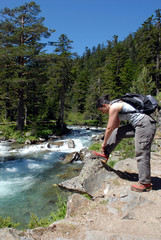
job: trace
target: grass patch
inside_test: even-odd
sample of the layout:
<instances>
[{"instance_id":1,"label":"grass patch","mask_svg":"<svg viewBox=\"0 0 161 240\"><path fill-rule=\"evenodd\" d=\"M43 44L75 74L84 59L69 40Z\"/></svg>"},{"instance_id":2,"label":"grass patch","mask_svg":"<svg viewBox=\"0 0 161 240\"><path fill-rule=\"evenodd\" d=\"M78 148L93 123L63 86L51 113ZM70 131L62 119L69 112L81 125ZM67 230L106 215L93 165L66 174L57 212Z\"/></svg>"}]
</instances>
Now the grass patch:
<instances>
[{"instance_id":1,"label":"grass patch","mask_svg":"<svg viewBox=\"0 0 161 240\"><path fill-rule=\"evenodd\" d=\"M0 215L0 228L16 228L21 224L19 223L13 223L10 217L2 218Z\"/></svg>"},{"instance_id":2,"label":"grass patch","mask_svg":"<svg viewBox=\"0 0 161 240\"><path fill-rule=\"evenodd\" d=\"M133 158L135 155L135 147L134 138L129 138L127 139L123 139L118 145L115 149L115 151L120 151L120 155L121 159L129 158Z\"/></svg>"},{"instance_id":3,"label":"grass patch","mask_svg":"<svg viewBox=\"0 0 161 240\"><path fill-rule=\"evenodd\" d=\"M118 161L110 161L110 159L107 163L107 165L111 167L112 169L114 166L117 162Z\"/></svg>"},{"instance_id":4,"label":"grass patch","mask_svg":"<svg viewBox=\"0 0 161 240\"><path fill-rule=\"evenodd\" d=\"M89 150L93 150L99 152L101 151L101 143L96 143L98 142L94 143L93 144L89 146Z\"/></svg>"},{"instance_id":5,"label":"grass patch","mask_svg":"<svg viewBox=\"0 0 161 240\"><path fill-rule=\"evenodd\" d=\"M83 193L85 194L81 194L89 200L93 199L92 198L88 193Z\"/></svg>"}]
</instances>

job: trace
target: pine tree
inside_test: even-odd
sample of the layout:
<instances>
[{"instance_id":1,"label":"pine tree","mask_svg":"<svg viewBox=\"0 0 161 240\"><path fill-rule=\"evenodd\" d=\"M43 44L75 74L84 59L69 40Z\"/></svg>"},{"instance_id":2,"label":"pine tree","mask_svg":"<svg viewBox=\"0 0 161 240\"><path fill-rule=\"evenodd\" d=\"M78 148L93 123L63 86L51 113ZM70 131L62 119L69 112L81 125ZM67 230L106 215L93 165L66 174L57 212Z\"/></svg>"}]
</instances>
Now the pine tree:
<instances>
[{"instance_id":1,"label":"pine tree","mask_svg":"<svg viewBox=\"0 0 161 240\"><path fill-rule=\"evenodd\" d=\"M14 95L14 99L16 99L17 103L15 103L17 106L17 129L22 130L24 126L24 96L27 96L26 92L28 84L32 77L32 73L30 70L34 71L32 67L37 60L36 58L40 53L44 45L40 43L41 37L49 37L52 31L49 31L43 24L44 18L37 16L41 12L39 6L34 3L36 2L31 2L23 5L17 8L17 7L11 10L8 7L0 11L1 17L2 19L0 23L0 31L1 47L0 62L1 66L4 70L0 77L1 85L3 90L7 90L8 83L10 88L10 95ZM33 78L32 81L33 84Z\"/></svg>"},{"instance_id":2,"label":"pine tree","mask_svg":"<svg viewBox=\"0 0 161 240\"><path fill-rule=\"evenodd\" d=\"M55 62L53 66L51 79L53 84L53 89L57 97L58 108L58 112L57 127L61 129L62 131L64 128L64 119L65 105L66 95L71 85L72 81L71 71L72 69L72 54L70 50L72 49L72 45L71 47L72 41L64 34L63 34L59 37L59 41L51 43L51 45L55 46L55 50L54 52L58 54L56 55L55 56Z\"/></svg>"},{"instance_id":3,"label":"pine tree","mask_svg":"<svg viewBox=\"0 0 161 240\"><path fill-rule=\"evenodd\" d=\"M144 95L151 94L153 93L155 86L154 82L152 81L152 77L149 77L148 71L147 68L144 67L139 75L137 79L132 82L132 87L130 88L130 92L135 93L139 93Z\"/></svg>"}]
</instances>

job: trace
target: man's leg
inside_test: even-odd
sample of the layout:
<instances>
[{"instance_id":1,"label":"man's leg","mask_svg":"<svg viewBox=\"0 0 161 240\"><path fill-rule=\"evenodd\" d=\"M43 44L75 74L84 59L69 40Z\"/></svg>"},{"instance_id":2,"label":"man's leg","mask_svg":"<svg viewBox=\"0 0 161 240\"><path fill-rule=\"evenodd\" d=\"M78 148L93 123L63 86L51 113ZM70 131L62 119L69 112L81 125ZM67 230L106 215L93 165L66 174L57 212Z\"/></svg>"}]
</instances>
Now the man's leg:
<instances>
[{"instance_id":1,"label":"man's leg","mask_svg":"<svg viewBox=\"0 0 161 240\"><path fill-rule=\"evenodd\" d=\"M129 125L122 126L118 128L114 129L114 130L111 135L108 141L107 140L107 144L105 150L105 155L109 156L111 152L112 152L122 139L127 138L131 138L135 136L135 130L132 126L131 124L127 124Z\"/></svg>"},{"instance_id":2,"label":"man's leg","mask_svg":"<svg viewBox=\"0 0 161 240\"><path fill-rule=\"evenodd\" d=\"M151 147L152 141L154 137L156 129L155 123L156 122L149 117L150 116L145 115L143 119L140 121L139 122L136 127L135 142L135 147L137 164L138 168L139 182L142 184L147 184L151 183L150 158Z\"/></svg>"},{"instance_id":3,"label":"man's leg","mask_svg":"<svg viewBox=\"0 0 161 240\"><path fill-rule=\"evenodd\" d=\"M94 158L98 158L102 159L103 162L107 162L110 154L123 138L130 138L135 136L135 131L131 124L127 124L129 125L122 126L118 128L115 129L112 133L108 141L107 142L106 148L104 153L100 153L93 151L91 153Z\"/></svg>"}]
</instances>

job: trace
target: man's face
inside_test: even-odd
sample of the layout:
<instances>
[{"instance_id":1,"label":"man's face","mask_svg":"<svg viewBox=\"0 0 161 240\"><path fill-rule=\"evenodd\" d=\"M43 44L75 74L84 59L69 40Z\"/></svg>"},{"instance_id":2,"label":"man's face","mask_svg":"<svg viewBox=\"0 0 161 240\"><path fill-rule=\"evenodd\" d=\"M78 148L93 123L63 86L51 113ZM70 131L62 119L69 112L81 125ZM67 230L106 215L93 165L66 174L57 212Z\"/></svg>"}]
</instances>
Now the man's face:
<instances>
[{"instance_id":1,"label":"man's face","mask_svg":"<svg viewBox=\"0 0 161 240\"><path fill-rule=\"evenodd\" d=\"M104 105L100 108L98 108L99 112L100 110L102 114L106 114L109 113L109 104L102 104Z\"/></svg>"}]
</instances>

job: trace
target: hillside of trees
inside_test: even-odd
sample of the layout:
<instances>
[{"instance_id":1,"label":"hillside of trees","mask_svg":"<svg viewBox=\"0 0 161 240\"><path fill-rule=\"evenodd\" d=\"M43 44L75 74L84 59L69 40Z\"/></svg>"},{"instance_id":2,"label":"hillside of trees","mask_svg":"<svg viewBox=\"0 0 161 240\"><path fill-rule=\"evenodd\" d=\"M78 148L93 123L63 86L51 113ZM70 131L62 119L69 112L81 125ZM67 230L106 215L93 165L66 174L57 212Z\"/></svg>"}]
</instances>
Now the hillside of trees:
<instances>
[{"instance_id":1,"label":"hillside of trees","mask_svg":"<svg viewBox=\"0 0 161 240\"><path fill-rule=\"evenodd\" d=\"M41 12L40 6L35 4L35 2L30 2L16 8L12 9L5 8L0 11L0 64L1 68L0 75L0 122L16 122L16 129L23 131L25 126L35 125L41 122L55 120L57 128L63 129L66 123L84 123L99 124L101 118L96 110L95 105L97 98L104 94L109 94L112 100L128 92L132 92L146 94L151 94L154 96L160 96L161 86L161 9L157 9L140 27L135 33L130 34L122 41L118 41L118 36L114 35L112 40L108 40L106 45L100 44L90 49L87 46L83 55L79 56L72 52L72 41L64 33L60 36L57 42L48 42L53 48L53 53L48 54L44 50L45 44L41 41L42 37L47 38L53 34L55 30L51 30L44 26L44 18L39 16Z\"/></svg>"}]
</instances>

